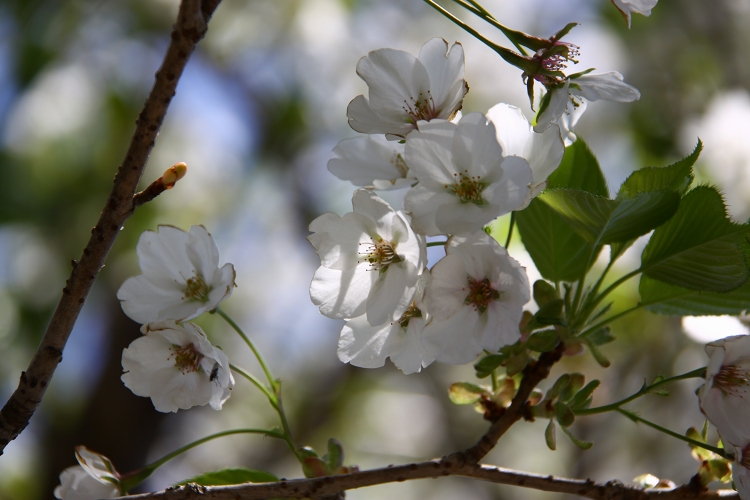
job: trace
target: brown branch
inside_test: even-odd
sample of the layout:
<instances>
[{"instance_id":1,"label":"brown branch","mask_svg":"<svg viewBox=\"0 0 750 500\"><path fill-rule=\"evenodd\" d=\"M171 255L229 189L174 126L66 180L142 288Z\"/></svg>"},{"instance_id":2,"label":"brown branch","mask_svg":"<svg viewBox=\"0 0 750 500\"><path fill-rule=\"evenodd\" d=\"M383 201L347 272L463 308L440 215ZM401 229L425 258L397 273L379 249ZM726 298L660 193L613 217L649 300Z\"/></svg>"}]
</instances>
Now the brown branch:
<instances>
[{"instance_id":1,"label":"brown branch","mask_svg":"<svg viewBox=\"0 0 750 500\"><path fill-rule=\"evenodd\" d=\"M501 436L516 422L525 416L528 399L535 387L549 375L552 366L559 361L565 348L564 344L560 343L553 351L543 353L537 361L529 364L523 371L523 376L519 388L510 405L492 424L488 430L476 444L467 450L452 455L458 460L464 461L468 464L478 464L496 445Z\"/></svg>"},{"instance_id":2,"label":"brown branch","mask_svg":"<svg viewBox=\"0 0 750 500\"><path fill-rule=\"evenodd\" d=\"M351 474L309 479L282 480L276 483L249 484L215 487L203 487L193 484L158 492L122 497L128 500L185 500L199 498L203 500L255 500L275 498L321 498L352 489L408 480L454 476L472 477L494 483L511 485L545 491L571 494L598 500L648 500L652 499L667 500L705 500L723 498L738 498L737 494L726 490L722 493L698 488L688 484L672 490L658 489L647 489L626 485L617 481L598 483L591 480L568 479L522 472L492 466L465 464L445 456L443 459L350 473Z\"/></svg>"},{"instance_id":3,"label":"brown branch","mask_svg":"<svg viewBox=\"0 0 750 500\"><path fill-rule=\"evenodd\" d=\"M136 122L136 128L125 157L116 174L112 189L89 241L62 291L62 295L41 342L26 371L21 374L19 385L0 412L0 454L11 440L15 439L24 429L41 401L57 366L61 362L63 350L87 296L124 222L134 211L133 196L153 145L186 64L196 45L206 32L207 22L220 0L183 0L171 36L171 41L161 67L157 71L153 87Z\"/></svg>"}]
</instances>

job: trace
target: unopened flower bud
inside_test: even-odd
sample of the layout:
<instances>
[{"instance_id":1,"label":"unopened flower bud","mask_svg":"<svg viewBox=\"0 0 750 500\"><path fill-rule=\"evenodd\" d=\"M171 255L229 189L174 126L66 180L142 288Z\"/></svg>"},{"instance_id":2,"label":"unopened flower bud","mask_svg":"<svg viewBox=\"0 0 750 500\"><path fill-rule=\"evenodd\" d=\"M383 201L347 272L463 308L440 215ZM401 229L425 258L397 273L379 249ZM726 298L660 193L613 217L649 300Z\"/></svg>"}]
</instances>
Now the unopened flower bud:
<instances>
[{"instance_id":1,"label":"unopened flower bud","mask_svg":"<svg viewBox=\"0 0 750 500\"><path fill-rule=\"evenodd\" d=\"M180 162L175 164L166 170L162 176L162 181L166 189L171 189L175 184L179 180L184 177L187 171L187 166L185 162Z\"/></svg>"}]
</instances>

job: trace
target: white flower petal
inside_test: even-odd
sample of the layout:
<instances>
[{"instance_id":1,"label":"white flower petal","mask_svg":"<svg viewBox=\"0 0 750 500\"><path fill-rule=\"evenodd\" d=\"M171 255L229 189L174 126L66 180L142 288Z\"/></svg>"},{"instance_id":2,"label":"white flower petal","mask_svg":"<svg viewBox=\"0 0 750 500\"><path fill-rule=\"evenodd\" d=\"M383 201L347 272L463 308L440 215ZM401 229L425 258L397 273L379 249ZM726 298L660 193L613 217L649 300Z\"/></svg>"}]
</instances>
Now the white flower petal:
<instances>
[{"instance_id":1,"label":"white flower petal","mask_svg":"<svg viewBox=\"0 0 750 500\"><path fill-rule=\"evenodd\" d=\"M436 103L443 103L438 110L442 118L447 119L457 110L461 108L461 102L464 96L468 91L468 87L463 79L464 73L464 55L462 45L458 42L449 47L448 42L441 38L433 38L424 44L418 56L418 60L422 62L428 73L430 82L430 89L432 97Z\"/></svg>"},{"instance_id":2,"label":"white flower petal","mask_svg":"<svg viewBox=\"0 0 750 500\"><path fill-rule=\"evenodd\" d=\"M91 476L81 467L77 465L64 469L59 476L61 484L56 487L54 491L54 496L60 500L88 500L116 498L122 495L117 486L108 482L102 482Z\"/></svg>"},{"instance_id":3,"label":"white flower petal","mask_svg":"<svg viewBox=\"0 0 750 500\"><path fill-rule=\"evenodd\" d=\"M570 92L575 95L579 95L591 101L604 100L618 102L631 102L640 99L640 92L634 87L624 82L622 75L618 72L609 72L601 74L589 74L583 75L570 81Z\"/></svg>"},{"instance_id":4,"label":"white flower petal","mask_svg":"<svg viewBox=\"0 0 750 500\"><path fill-rule=\"evenodd\" d=\"M352 100L347 108L347 116L350 127L357 132L374 134L383 133L387 134L391 131L395 130L396 134L391 140L395 140L399 139L401 134L405 135L415 127L409 123L395 123L391 120L386 119L382 117L373 110L368 100L363 95L359 95Z\"/></svg>"},{"instance_id":5,"label":"white flower petal","mask_svg":"<svg viewBox=\"0 0 750 500\"><path fill-rule=\"evenodd\" d=\"M425 323L424 319L415 317L410 319L406 329L400 328L396 335L400 341L398 345L401 349L397 349L395 343L390 356L392 362L405 374L417 373L431 364L435 359L438 352L434 347L424 342L422 336L425 329Z\"/></svg>"},{"instance_id":6,"label":"white flower petal","mask_svg":"<svg viewBox=\"0 0 750 500\"><path fill-rule=\"evenodd\" d=\"M370 291L366 304L366 314L368 322L373 325L379 325L394 320L398 320L412 302L416 287L418 270L412 262L407 261L397 264L391 264L385 272L381 272Z\"/></svg>"},{"instance_id":7,"label":"white flower petal","mask_svg":"<svg viewBox=\"0 0 750 500\"><path fill-rule=\"evenodd\" d=\"M185 321L196 317L204 312L215 309L221 301L230 296L235 286L235 273L231 263L219 268L219 251L210 233L203 226L191 226L189 234L175 227L161 225L156 232L146 231L141 235L136 249L143 274L127 279L118 291L117 296L121 303L123 310L130 318L143 324L171 319L177 321Z\"/></svg>"},{"instance_id":8,"label":"white flower petal","mask_svg":"<svg viewBox=\"0 0 750 500\"><path fill-rule=\"evenodd\" d=\"M535 132L540 133L546 130L552 123L557 123L567 108L570 99L569 94L570 80L566 80L563 86L549 91L551 93L549 102L546 108L537 116L536 123L534 127Z\"/></svg>"},{"instance_id":9,"label":"white flower petal","mask_svg":"<svg viewBox=\"0 0 750 500\"><path fill-rule=\"evenodd\" d=\"M652 8L657 4L658 0L612 0L612 2L626 20L630 29L631 23L631 13L637 13L646 16L650 16Z\"/></svg>"},{"instance_id":10,"label":"white flower petal","mask_svg":"<svg viewBox=\"0 0 750 500\"><path fill-rule=\"evenodd\" d=\"M364 315L348 321L342 330L337 351L339 359L343 362L364 368L376 368L381 367L385 364L385 360L390 354L388 347L390 337L396 329L400 329L400 325L389 322L372 327ZM397 341L395 347L399 349L401 342Z\"/></svg>"},{"instance_id":11,"label":"white flower petal","mask_svg":"<svg viewBox=\"0 0 750 500\"><path fill-rule=\"evenodd\" d=\"M447 184L454 184L457 171L453 162L451 150L453 139L457 126L451 122L440 120L435 120L428 122L419 122L420 128L410 134L405 146L405 158L414 175L420 183L434 190L439 190Z\"/></svg>"},{"instance_id":12,"label":"white flower petal","mask_svg":"<svg viewBox=\"0 0 750 500\"><path fill-rule=\"evenodd\" d=\"M410 176L404 158L404 146L392 141L387 141L379 136L367 136L343 139L333 150L335 157L328 161L328 170L340 179L350 181L357 186L373 186L377 189L393 189L407 186L417 181Z\"/></svg>"},{"instance_id":13,"label":"white flower petal","mask_svg":"<svg viewBox=\"0 0 750 500\"><path fill-rule=\"evenodd\" d=\"M330 318L353 318L364 314L367 297L377 277L376 273L368 270L366 266L360 266L356 268L344 271L334 270L321 266L316 272L311 283L310 294L313 303L320 308L321 313Z\"/></svg>"}]
</instances>

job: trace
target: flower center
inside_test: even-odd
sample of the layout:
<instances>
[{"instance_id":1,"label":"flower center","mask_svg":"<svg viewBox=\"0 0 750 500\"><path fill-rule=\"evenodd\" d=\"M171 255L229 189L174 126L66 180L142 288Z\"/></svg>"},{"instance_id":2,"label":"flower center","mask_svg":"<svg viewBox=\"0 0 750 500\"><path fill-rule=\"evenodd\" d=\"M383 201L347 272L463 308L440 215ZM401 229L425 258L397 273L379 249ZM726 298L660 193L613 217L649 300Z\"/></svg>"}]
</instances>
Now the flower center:
<instances>
[{"instance_id":1,"label":"flower center","mask_svg":"<svg viewBox=\"0 0 750 500\"><path fill-rule=\"evenodd\" d=\"M495 290L491 287L488 277L482 280L478 280L468 277L468 286L469 292L464 303L467 305L471 305L479 314L484 313L491 301L499 299L501 292Z\"/></svg>"},{"instance_id":2,"label":"flower center","mask_svg":"<svg viewBox=\"0 0 750 500\"><path fill-rule=\"evenodd\" d=\"M406 330L408 327L410 319L420 317L422 317L422 313L420 309L415 306L417 305L413 304L406 310L398 321L402 329Z\"/></svg>"},{"instance_id":3,"label":"flower center","mask_svg":"<svg viewBox=\"0 0 750 500\"><path fill-rule=\"evenodd\" d=\"M196 276L187 280L186 285L184 298L188 299L188 301L205 303L209 301L209 294L212 288L207 285L201 275L197 274Z\"/></svg>"},{"instance_id":4,"label":"flower center","mask_svg":"<svg viewBox=\"0 0 750 500\"><path fill-rule=\"evenodd\" d=\"M415 123L421 120L426 120L428 121L437 117L439 113L435 108L435 104L430 92L428 89L426 95L422 92L419 93L418 98L410 97L409 100L404 100L404 106L401 108L409 115L411 123Z\"/></svg>"},{"instance_id":5,"label":"flower center","mask_svg":"<svg viewBox=\"0 0 750 500\"><path fill-rule=\"evenodd\" d=\"M174 356L175 358L175 367L179 369L184 374L192 372L197 372L200 368L200 363L204 357L195 344L192 343L184 346L173 346L169 349L174 353L169 357Z\"/></svg>"},{"instance_id":6,"label":"flower center","mask_svg":"<svg viewBox=\"0 0 750 500\"><path fill-rule=\"evenodd\" d=\"M747 370L735 365L729 365L725 366L722 366L719 372L714 377L713 386L718 388L724 395L736 395L750 383L750 372Z\"/></svg>"},{"instance_id":7,"label":"flower center","mask_svg":"<svg viewBox=\"0 0 750 500\"><path fill-rule=\"evenodd\" d=\"M471 203L478 205L482 205L484 201L482 197L482 192L488 183L481 181L481 176L469 176L467 170L464 171L467 173L454 173L457 182L452 186L448 185L444 187L457 196L462 204Z\"/></svg>"},{"instance_id":8,"label":"flower center","mask_svg":"<svg viewBox=\"0 0 750 500\"><path fill-rule=\"evenodd\" d=\"M370 265L371 270L376 270L381 272L385 272L390 264L398 263L402 261L395 251L395 243L383 240L379 236L375 238L371 238L372 243L359 243L365 246L365 251L359 253L364 258L358 262L367 261Z\"/></svg>"},{"instance_id":9,"label":"flower center","mask_svg":"<svg viewBox=\"0 0 750 500\"><path fill-rule=\"evenodd\" d=\"M399 173L401 178L406 178L408 171L408 167L406 163L401 154L395 153L394 154L390 161L393 166L397 169ZM390 182L395 183L395 179Z\"/></svg>"}]
</instances>

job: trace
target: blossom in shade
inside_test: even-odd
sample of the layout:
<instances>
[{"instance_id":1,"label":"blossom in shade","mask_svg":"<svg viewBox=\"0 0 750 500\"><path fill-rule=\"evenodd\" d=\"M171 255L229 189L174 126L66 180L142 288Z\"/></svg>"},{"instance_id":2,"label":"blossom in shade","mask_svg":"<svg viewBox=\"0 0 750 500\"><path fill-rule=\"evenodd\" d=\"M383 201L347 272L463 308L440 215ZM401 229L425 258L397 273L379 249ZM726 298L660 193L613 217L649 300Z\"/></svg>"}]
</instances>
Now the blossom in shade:
<instances>
[{"instance_id":1,"label":"blossom in shade","mask_svg":"<svg viewBox=\"0 0 750 500\"><path fill-rule=\"evenodd\" d=\"M631 13L635 13L650 17L651 10L657 4L658 0L611 0L613 4L620 12L627 22L630 29L631 23Z\"/></svg>"},{"instance_id":2,"label":"blossom in shade","mask_svg":"<svg viewBox=\"0 0 750 500\"><path fill-rule=\"evenodd\" d=\"M741 500L750 500L750 439L746 439L741 445L737 445L727 446L726 442L724 447L730 449L734 448L734 462L732 468L732 478Z\"/></svg>"},{"instance_id":3,"label":"blossom in shade","mask_svg":"<svg viewBox=\"0 0 750 500\"><path fill-rule=\"evenodd\" d=\"M432 277L425 294L425 303L432 316L431 331L427 339L439 346L438 361L455 364L472 362L483 349L496 353L502 346L515 343L521 336L519 324L523 313L523 307L530 299L529 285L525 270L519 263L508 255L505 249L482 230L471 235L463 237L452 236L446 245L446 256L434 265L431 271Z\"/></svg>"},{"instance_id":4,"label":"blossom in shade","mask_svg":"<svg viewBox=\"0 0 750 500\"><path fill-rule=\"evenodd\" d=\"M142 324L166 320L183 321L194 318L207 311L215 309L221 301L229 296L235 286L235 272L231 263L219 268L219 251L213 238L202 225L192 226L188 233L172 226L160 225L157 232L146 231L141 235L136 249L142 274L126 280L118 291L117 296L125 313L132 319Z\"/></svg>"},{"instance_id":5,"label":"blossom in shade","mask_svg":"<svg viewBox=\"0 0 750 500\"><path fill-rule=\"evenodd\" d=\"M407 192L404 201L405 210L412 215L412 224L416 232L429 236L443 234L468 234L479 230L490 221L523 206L529 195L532 172L526 159L515 156L505 156L503 147L497 139L495 125L480 113L472 113L462 117L458 124L445 121L420 122L420 128L410 134L405 147L406 162L420 183Z\"/></svg>"},{"instance_id":6,"label":"blossom in shade","mask_svg":"<svg viewBox=\"0 0 750 500\"><path fill-rule=\"evenodd\" d=\"M122 362L124 373L121 378L125 385L136 395L151 398L156 410L162 412L175 412L179 409L187 409L193 406L209 404L214 410L220 410L229 396L234 385L227 356L220 350L211 345L200 327L192 323L177 323L170 320L145 325L140 329L144 335L133 342L123 351Z\"/></svg>"},{"instance_id":7,"label":"blossom in shade","mask_svg":"<svg viewBox=\"0 0 750 500\"><path fill-rule=\"evenodd\" d=\"M561 117L565 114L571 114L584 103L588 101L604 100L618 102L631 102L640 99L640 92L635 88L624 82L621 74L617 72L610 72L601 74L584 74L566 79L562 85L550 90L549 98L545 97L546 102L538 115L535 131L540 132L544 131L553 123L560 123ZM579 112L566 126L573 126L583 112ZM563 135L574 141L575 136L571 136L572 132L563 130Z\"/></svg>"},{"instance_id":8,"label":"blossom in shade","mask_svg":"<svg viewBox=\"0 0 750 500\"><path fill-rule=\"evenodd\" d=\"M750 441L750 391L750 335L738 335L719 340L708 344L705 349L709 357L705 383L698 392L701 409L708 419L717 427L724 443L738 446Z\"/></svg>"},{"instance_id":9,"label":"blossom in shade","mask_svg":"<svg viewBox=\"0 0 750 500\"><path fill-rule=\"evenodd\" d=\"M321 259L321 263L312 280L310 291L312 302L319 307L322 314L332 318L354 318L365 315L370 325L381 325L391 320L400 318L411 304L416 289L418 276L426 265L426 243L413 232L405 215L396 211L386 202L370 191L360 189L355 191L352 201L353 211L341 217L333 213L324 214L313 221L309 227L312 234L308 238Z\"/></svg>"},{"instance_id":10,"label":"blossom in shade","mask_svg":"<svg viewBox=\"0 0 750 500\"><path fill-rule=\"evenodd\" d=\"M420 277L414 301L398 320L393 320L377 326L372 326L368 323L365 315L347 321L342 330L338 346L338 357L343 362L364 368L379 368L385 364L385 359L389 357L396 367L406 374L416 373L431 364L435 359L437 352L435 345L424 341L425 327L429 321L422 302L424 288L430 276L429 272L425 272Z\"/></svg>"},{"instance_id":11,"label":"blossom in shade","mask_svg":"<svg viewBox=\"0 0 750 500\"><path fill-rule=\"evenodd\" d=\"M518 107L500 103L491 108L487 114L487 119L495 125L497 139L502 146L503 154L507 156L519 156L527 160L532 172L531 190L524 206L545 188L547 179L561 163L565 147L558 126L552 125L541 133L536 132Z\"/></svg>"},{"instance_id":12,"label":"blossom in shade","mask_svg":"<svg viewBox=\"0 0 750 500\"><path fill-rule=\"evenodd\" d=\"M369 90L369 99L362 95L357 96L348 106L347 111L350 126L356 131L371 134L385 134L391 139L400 139L417 127L417 122L438 119L450 120L461 107L463 98L468 91L468 86L463 78L464 70L464 56L462 47L458 42L450 46L442 38L434 38L425 43L417 57L401 50L383 49L372 51L357 63L357 74L367 83Z\"/></svg>"},{"instance_id":13,"label":"blossom in shade","mask_svg":"<svg viewBox=\"0 0 750 500\"><path fill-rule=\"evenodd\" d=\"M61 500L90 500L119 497L123 494L119 486L119 475L108 458L90 450L83 446L78 446L75 451L79 465L68 467L60 474L60 484L54 489L54 496Z\"/></svg>"},{"instance_id":14,"label":"blossom in shade","mask_svg":"<svg viewBox=\"0 0 750 500\"><path fill-rule=\"evenodd\" d=\"M410 172L403 155L404 145L397 142L385 140L382 136L361 136L342 140L333 150L334 157L328 163L328 170L340 179L349 181L358 186L366 186L381 190L395 189L412 185L417 181Z\"/></svg>"}]
</instances>

